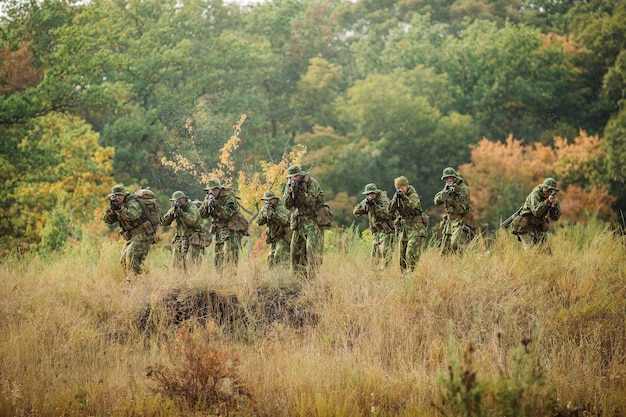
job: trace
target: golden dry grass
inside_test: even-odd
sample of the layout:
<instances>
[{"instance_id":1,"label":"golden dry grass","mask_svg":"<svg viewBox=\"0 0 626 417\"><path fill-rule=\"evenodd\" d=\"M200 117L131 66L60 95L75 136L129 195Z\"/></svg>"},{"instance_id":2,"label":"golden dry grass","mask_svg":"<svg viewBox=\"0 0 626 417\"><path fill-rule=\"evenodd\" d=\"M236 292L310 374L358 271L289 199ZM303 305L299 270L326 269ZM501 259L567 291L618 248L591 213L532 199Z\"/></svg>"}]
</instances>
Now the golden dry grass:
<instances>
[{"instance_id":1,"label":"golden dry grass","mask_svg":"<svg viewBox=\"0 0 626 417\"><path fill-rule=\"evenodd\" d=\"M488 245L480 240L463 256L442 257L434 250L426 251L413 274L402 275L396 264L384 272L374 270L368 261L368 246L352 236L329 234L323 267L314 281L297 281L286 271L268 271L264 257L253 259L245 253L235 276L218 276L207 258L200 268L187 274L170 269L170 255L161 243L146 260L149 273L128 285L118 263L120 241L93 239L62 254L4 259L0 265L0 415L47 416L155 416L210 415L200 410L181 409L175 400L156 392L146 370L165 359L164 351L181 328L188 328L238 355L240 379L253 399L239 402L229 415L284 416L435 416L445 394L444 387L449 364L460 364L469 344L473 347L473 368L485 392L485 412L497 410L497 388L512 383L514 358L525 340L544 373L546 388L535 391L553 401L543 415L626 415L626 248L623 238L598 226L560 228L551 238L553 255L523 253L520 245L507 235L498 236ZM533 380L517 383L533 389Z\"/></svg>"}]
</instances>

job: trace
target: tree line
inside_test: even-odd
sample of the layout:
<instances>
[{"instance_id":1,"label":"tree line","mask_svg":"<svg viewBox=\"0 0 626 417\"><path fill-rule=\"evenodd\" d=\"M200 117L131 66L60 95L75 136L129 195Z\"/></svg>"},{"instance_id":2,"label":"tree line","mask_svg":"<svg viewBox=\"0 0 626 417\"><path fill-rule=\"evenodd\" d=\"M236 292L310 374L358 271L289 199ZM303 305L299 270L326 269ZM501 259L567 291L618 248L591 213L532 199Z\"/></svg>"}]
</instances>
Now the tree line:
<instances>
[{"instance_id":1,"label":"tree line","mask_svg":"<svg viewBox=\"0 0 626 417\"><path fill-rule=\"evenodd\" d=\"M563 190L564 220L582 221L593 211L608 220L626 209L626 113L623 100L626 94L626 1L557 2L522 0L475 1L345 0L275 0L248 7L216 0L121 0L117 1L11 0L0 6L0 179L0 234L5 243L43 244L53 248L67 237L79 239L85 225L97 220L99 206L113 183L148 185L166 195L179 188L191 193L201 190L201 176L192 170L176 170L161 161L181 158L210 170L221 162L221 151L232 135L232 126L245 114L237 151L229 154L238 173L249 179L281 163L290 152L305 152L301 162L319 181L340 222L351 223L350 210L366 183L375 182L381 189L392 189L392 178L404 174L416 187L426 209L432 208L432 197L441 186L441 170L447 166L457 167L470 184L481 223L490 228L516 209L535 182L546 176L556 176ZM262 195L263 180L254 189L241 192Z\"/></svg>"}]
</instances>

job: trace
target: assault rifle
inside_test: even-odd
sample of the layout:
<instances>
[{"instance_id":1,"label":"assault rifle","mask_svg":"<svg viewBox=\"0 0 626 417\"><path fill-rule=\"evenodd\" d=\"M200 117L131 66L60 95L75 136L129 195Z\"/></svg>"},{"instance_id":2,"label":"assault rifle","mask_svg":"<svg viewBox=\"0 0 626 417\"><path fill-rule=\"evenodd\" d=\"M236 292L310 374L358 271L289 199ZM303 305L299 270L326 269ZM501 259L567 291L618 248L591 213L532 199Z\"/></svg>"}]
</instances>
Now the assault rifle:
<instances>
[{"instance_id":1,"label":"assault rifle","mask_svg":"<svg viewBox=\"0 0 626 417\"><path fill-rule=\"evenodd\" d=\"M215 207L216 201L214 195L213 190L208 190L207 193L209 198L207 206L207 211L210 213L213 209L214 205Z\"/></svg>"},{"instance_id":2,"label":"assault rifle","mask_svg":"<svg viewBox=\"0 0 626 417\"><path fill-rule=\"evenodd\" d=\"M294 179L291 179L289 184L291 193L291 198L295 200L296 196L301 188L302 188L299 183L299 182Z\"/></svg>"},{"instance_id":3,"label":"assault rifle","mask_svg":"<svg viewBox=\"0 0 626 417\"><path fill-rule=\"evenodd\" d=\"M446 184L445 189L446 192L450 195L456 194L456 184L452 183L454 184Z\"/></svg>"},{"instance_id":4,"label":"assault rifle","mask_svg":"<svg viewBox=\"0 0 626 417\"><path fill-rule=\"evenodd\" d=\"M365 210L367 212L369 212L370 208L370 207L375 205L375 200L371 197L368 196L366 199Z\"/></svg>"},{"instance_id":5,"label":"assault rifle","mask_svg":"<svg viewBox=\"0 0 626 417\"><path fill-rule=\"evenodd\" d=\"M402 200L403 192L399 190L398 189L395 195L396 201L398 208L402 208L403 206Z\"/></svg>"},{"instance_id":6,"label":"assault rifle","mask_svg":"<svg viewBox=\"0 0 626 417\"><path fill-rule=\"evenodd\" d=\"M556 189L552 189L551 193L550 194L551 197L556 197L558 193L558 190ZM555 207L555 203L553 203L552 202L551 207Z\"/></svg>"},{"instance_id":7,"label":"assault rifle","mask_svg":"<svg viewBox=\"0 0 626 417\"><path fill-rule=\"evenodd\" d=\"M116 211L121 209L121 205L118 202L114 194L112 194L108 196L109 203L110 205L110 209L115 212Z\"/></svg>"},{"instance_id":8,"label":"assault rifle","mask_svg":"<svg viewBox=\"0 0 626 417\"><path fill-rule=\"evenodd\" d=\"M520 213L522 209L522 207L521 206L518 210L509 217L502 222L500 226L500 227L505 229L509 228L511 224L514 220Z\"/></svg>"}]
</instances>

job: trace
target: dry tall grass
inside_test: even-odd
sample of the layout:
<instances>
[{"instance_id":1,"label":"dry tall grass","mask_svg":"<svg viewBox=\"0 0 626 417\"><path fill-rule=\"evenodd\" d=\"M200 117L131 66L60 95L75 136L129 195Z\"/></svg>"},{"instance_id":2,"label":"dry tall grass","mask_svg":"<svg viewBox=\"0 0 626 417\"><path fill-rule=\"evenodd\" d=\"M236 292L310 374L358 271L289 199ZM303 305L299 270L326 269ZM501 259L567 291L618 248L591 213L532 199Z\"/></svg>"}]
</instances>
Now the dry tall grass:
<instances>
[{"instance_id":1,"label":"dry tall grass","mask_svg":"<svg viewBox=\"0 0 626 417\"><path fill-rule=\"evenodd\" d=\"M402 275L396 265L383 273L370 268L367 245L349 236L328 236L324 265L314 282L297 281L286 271L268 271L264 259L244 256L235 277L218 277L208 258L199 269L186 274L170 269L170 254L160 245L147 259L149 273L128 286L118 264L120 242L94 239L63 254L4 259L0 265L0 416L151 416L214 415L217 411L182 406L179 400L167 396L148 375L148 370L166 363L177 366L166 354L183 328L237 357L239 381L250 397L238 398L222 414L246 416L428 416L437 414L496 415L626 416L626 247L623 238L597 226L560 228L551 238L553 256L523 253L520 245L507 235L497 236L489 246L479 241L462 257L442 257L434 250L425 252L414 274ZM480 409L467 411L462 405L465 388L478 396ZM475 381L454 382L456 372L475 376Z\"/></svg>"}]
</instances>

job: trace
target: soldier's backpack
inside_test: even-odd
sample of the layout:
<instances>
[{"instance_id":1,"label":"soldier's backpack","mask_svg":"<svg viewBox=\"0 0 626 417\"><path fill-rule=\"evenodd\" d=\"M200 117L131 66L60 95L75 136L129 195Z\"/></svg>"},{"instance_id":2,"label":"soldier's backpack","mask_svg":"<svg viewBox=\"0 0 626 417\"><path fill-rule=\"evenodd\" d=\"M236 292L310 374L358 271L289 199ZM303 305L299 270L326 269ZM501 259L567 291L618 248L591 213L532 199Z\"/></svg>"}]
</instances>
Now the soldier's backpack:
<instances>
[{"instance_id":1,"label":"soldier's backpack","mask_svg":"<svg viewBox=\"0 0 626 417\"><path fill-rule=\"evenodd\" d=\"M164 220L163 214L154 192L146 187L140 187L134 194L134 196L139 203L141 207L143 215L150 222L156 231L157 226L161 225Z\"/></svg>"}]
</instances>

